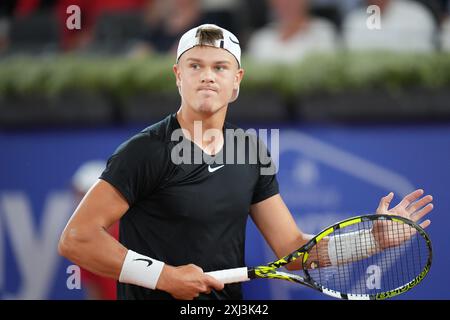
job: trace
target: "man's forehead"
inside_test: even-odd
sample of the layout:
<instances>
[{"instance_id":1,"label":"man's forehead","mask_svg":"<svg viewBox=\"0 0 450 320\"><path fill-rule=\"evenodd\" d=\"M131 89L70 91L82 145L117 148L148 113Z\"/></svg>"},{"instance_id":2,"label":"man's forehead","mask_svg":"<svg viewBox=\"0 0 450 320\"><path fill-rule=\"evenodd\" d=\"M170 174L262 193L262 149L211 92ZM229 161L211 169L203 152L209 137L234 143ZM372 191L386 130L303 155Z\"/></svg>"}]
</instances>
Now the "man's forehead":
<instances>
[{"instance_id":1,"label":"man's forehead","mask_svg":"<svg viewBox=\"0 0 450 320\"><path fill-rule=\"evenodd\" d=\"M224 49L219 48L205 45L201 46L197 46L190 49L183 54L180 58L181 61L184 60L186 61L189 60L212 63L223 62L227 62L231 64L234 62L237 66L237 62L235 58L231 53Z\"/></svg>"}]
</instances>

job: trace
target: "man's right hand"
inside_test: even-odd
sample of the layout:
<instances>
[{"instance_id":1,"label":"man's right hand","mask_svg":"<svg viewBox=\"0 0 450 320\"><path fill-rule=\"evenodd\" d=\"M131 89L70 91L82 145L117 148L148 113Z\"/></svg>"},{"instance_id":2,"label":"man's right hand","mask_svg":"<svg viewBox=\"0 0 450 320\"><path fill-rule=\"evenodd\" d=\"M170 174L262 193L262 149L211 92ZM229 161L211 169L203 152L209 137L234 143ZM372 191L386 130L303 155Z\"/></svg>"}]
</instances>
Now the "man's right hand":
<instances>
[{"instance_id":1,"label":"man's right hand","mask_svg":"<svg viewBox=\"0 0 450 320\"><path fill-rule=\"evenodd\" d=\"M223 283L210 276L205 274L201 268L193 264L186 265L175 267L165 264L157 283L156 289L165 291L171 294L174 298L184 300L191 300L199 296L200 293L204 293L209 294L212 289L221 290L225 287Z\"/></svg>"}]
</instances>

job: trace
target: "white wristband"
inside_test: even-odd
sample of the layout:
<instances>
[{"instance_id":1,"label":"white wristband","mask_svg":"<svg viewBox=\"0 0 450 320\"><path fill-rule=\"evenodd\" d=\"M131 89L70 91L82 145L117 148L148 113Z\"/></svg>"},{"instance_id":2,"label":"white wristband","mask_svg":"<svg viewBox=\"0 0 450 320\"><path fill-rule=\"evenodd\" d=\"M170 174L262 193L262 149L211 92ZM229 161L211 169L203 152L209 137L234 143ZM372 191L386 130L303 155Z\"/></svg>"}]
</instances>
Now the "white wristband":
<instances>
[{"instance_id":1,"label":"white wristband","mask_svg":"<svg viewBox=\"0 0 450 320\"><path fill-rule=\"evenodd\" d=\"M163 262L148 257L137 253L129 249L125 258L119 278L119 282L124 283L132 284L140 286L151 289L155 289L160 275L162 271L164 264Z\"/></svg>"},{"instance_id":2,"label":"white wristband","mask_svg":"<svg viewBox=\"0 0 450 320\"><path fill-rule=\"evenodd\" d=\"M365 229L360 231L335 236L329 238L328 249L328 254L330 262L334 266L351 262L367 258L376 253L377 249L375 239L370 229Z\"/></svg>"}]
</instances>

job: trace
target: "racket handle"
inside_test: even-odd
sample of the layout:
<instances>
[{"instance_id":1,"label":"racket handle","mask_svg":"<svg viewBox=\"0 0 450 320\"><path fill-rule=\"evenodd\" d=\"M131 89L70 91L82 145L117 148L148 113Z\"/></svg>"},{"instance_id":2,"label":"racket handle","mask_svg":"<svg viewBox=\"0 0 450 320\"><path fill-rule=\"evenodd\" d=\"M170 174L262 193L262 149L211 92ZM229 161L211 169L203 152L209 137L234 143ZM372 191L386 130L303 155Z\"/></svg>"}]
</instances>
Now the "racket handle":
<instances>
[{"instance_id":1,"label":"racket handle","mask_svg":"<svg viewBox=\"0 0 450 320\"><path fill-rule=\"evenodd\" d=\"M224 284L228 284L233 283L242 282L250 280L248 276L248 268L246 267L242 267L238 268L228 269L210 272L206 272L207 275L211 276L224 283Z\"/></svg>"}]
</instances>

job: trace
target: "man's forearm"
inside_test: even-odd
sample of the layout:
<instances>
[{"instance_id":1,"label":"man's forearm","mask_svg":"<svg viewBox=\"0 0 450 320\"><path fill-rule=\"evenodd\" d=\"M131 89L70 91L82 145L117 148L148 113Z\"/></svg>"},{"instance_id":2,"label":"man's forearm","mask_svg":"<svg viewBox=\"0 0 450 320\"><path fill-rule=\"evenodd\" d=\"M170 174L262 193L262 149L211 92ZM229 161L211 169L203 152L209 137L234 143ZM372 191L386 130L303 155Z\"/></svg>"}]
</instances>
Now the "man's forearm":
<instances>
[{"instance_id":1,"label":"man's forearm","mask_svg":"<svg viewBox=\"0 0 450 320\"><path fill-rule=\"evenodd\" d=\"M58 248L60 254L73 262L83 268L98 275L113 278L118 281L123 263L128 250L109 234L104 228L100 227L89 230L75 227L70 227L63 232Z\"/></svg>"}]
</instances>

